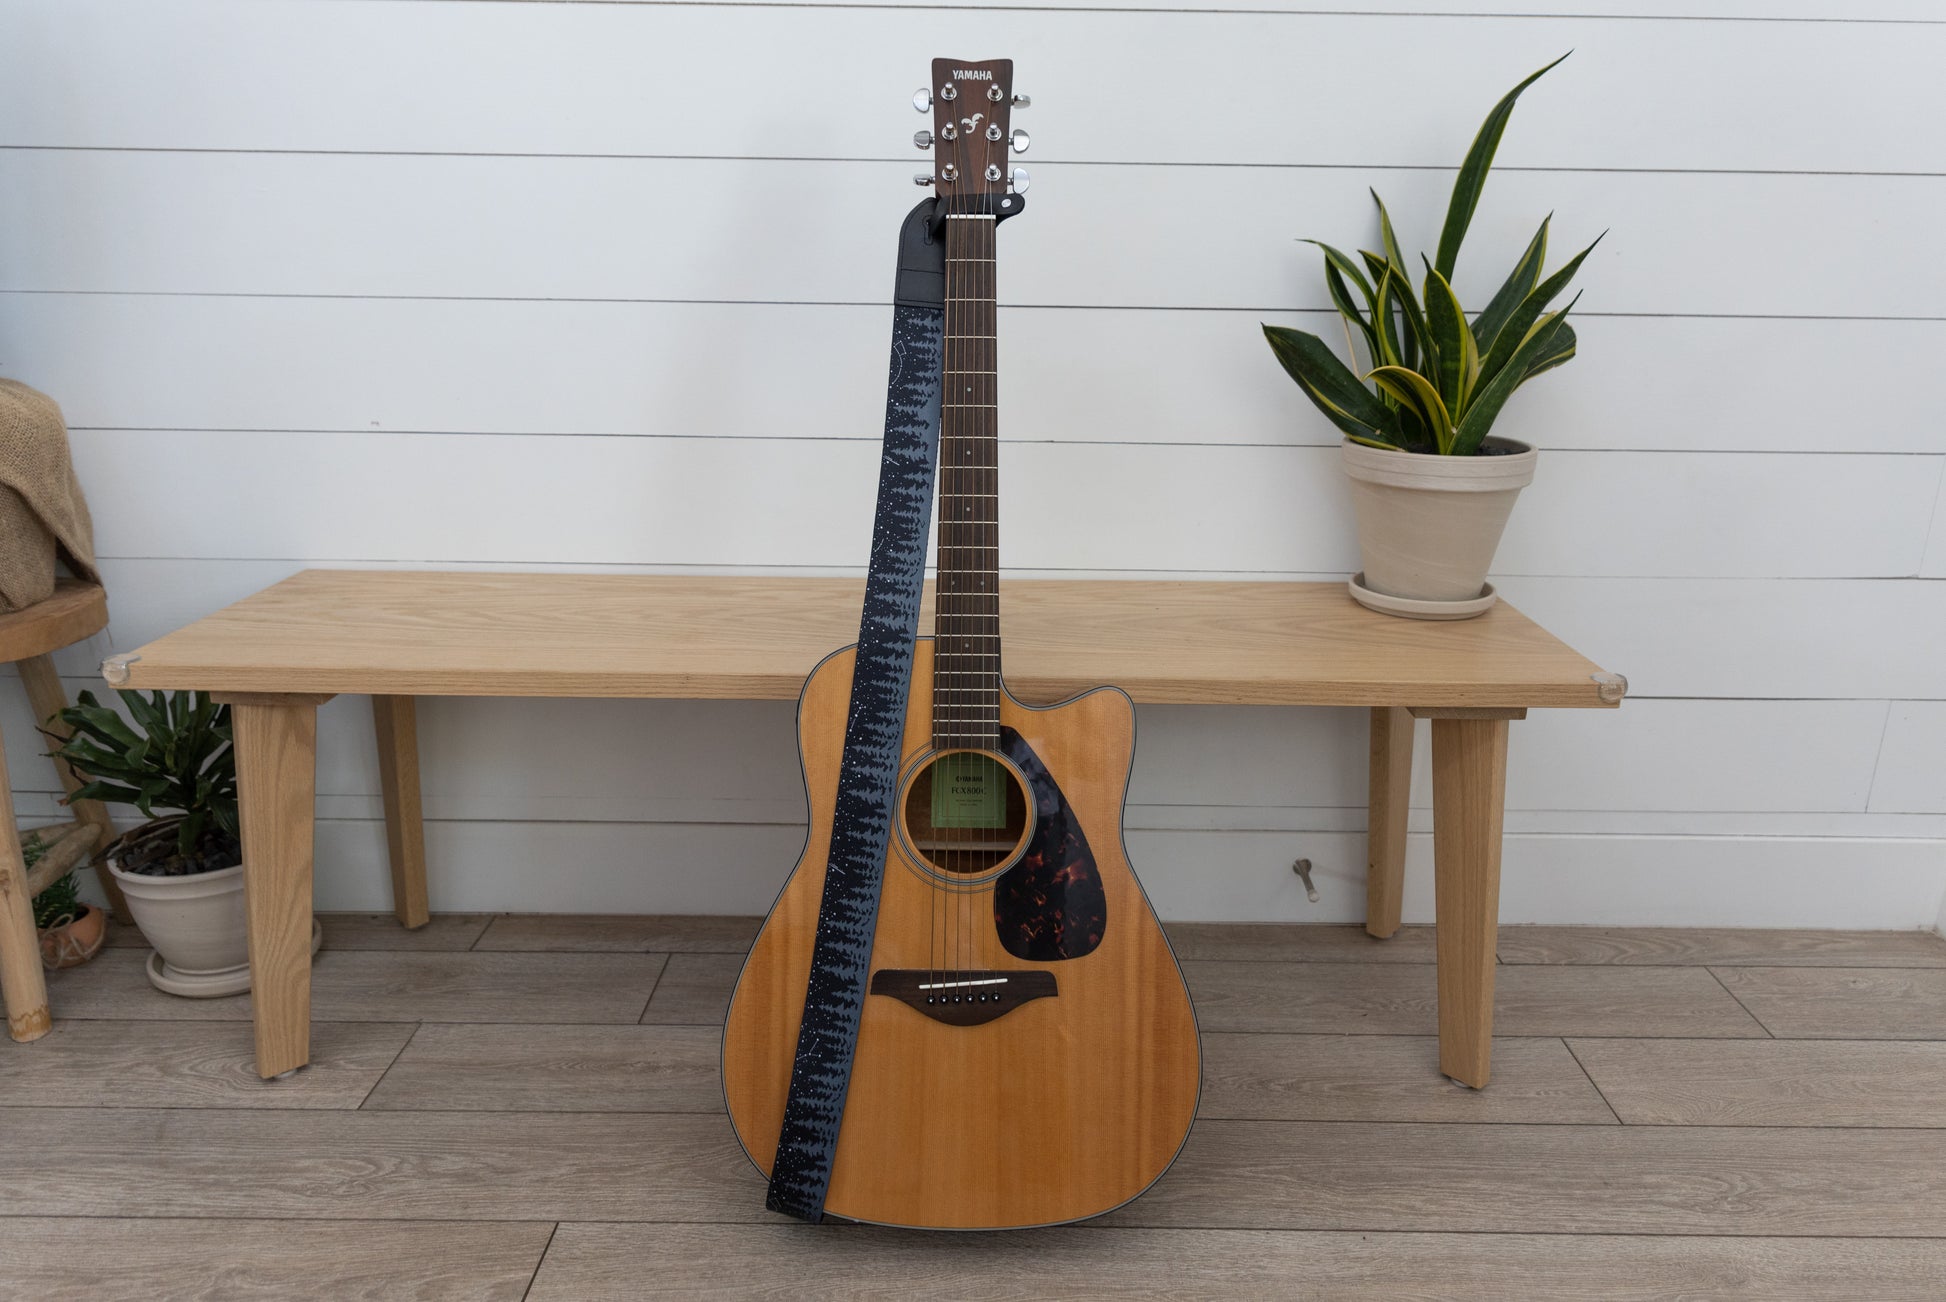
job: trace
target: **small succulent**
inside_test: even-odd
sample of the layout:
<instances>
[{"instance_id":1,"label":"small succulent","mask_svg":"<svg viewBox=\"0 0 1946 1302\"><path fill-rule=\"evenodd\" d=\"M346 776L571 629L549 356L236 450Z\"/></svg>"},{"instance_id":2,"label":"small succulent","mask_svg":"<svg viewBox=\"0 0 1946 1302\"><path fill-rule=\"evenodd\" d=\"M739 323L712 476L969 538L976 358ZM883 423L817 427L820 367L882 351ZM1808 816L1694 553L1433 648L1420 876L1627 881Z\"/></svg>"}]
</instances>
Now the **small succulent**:
<instances>
[{"instance_id":1,"label":"small succulent","mask_svg":"<svg viewBox=\"0 0 1946 1302\"><path fill-rule=\"evenodd\" d=\"M86 782L69 797L128 804L170 835L131 833L130 846L142 848L138 863L123 862L124 869L164 875L210 871L238 862L239 835L236 776L229 707L215 703L206 692L154 692L149 696L125 690L118 693L134 725L85 690L59 717L74 731L66 741L57 740L56 751ZM159 819L156 810L180 811L176 817Z\"/></svg>"},{"instance_id":2,"label":"small succulent","mask_svg":"<svg viewBox=\"0 0 1946 1302\"><path fill-rule=\"evenodd\" d=\"M72 921L81 914L83 907L79 899L79 886L74 873L70 871L49 884L34 897L32 904L36 929L45 930ZM23 839L22 850L25 866L31 871L49 849L38 833Z\"/></svg>"},{"instance_id":3,"label":"small succulent","mask_svg":"<svg viewBox=\"0 0 1946 1302\"><path fill-rule=\"evenodd\" d=\"M1594 244L1543 280L1550 218L1546 219L1507 279L1485 308L1469 319L1450 284L1462 243L1517 97L1562 59L1556 59L1518 84L1489 113L1464 159L1453 189L1435 259L1425 260L1418 296L1383 202L1374 190L1384 252L1360 251L1357 261L1321 241L1305 240L1322 249L1327 290L1344 323L1354 366L1360 341L1372 363L1362 382L1316 334L1267 324L1262 328L1277 359L1318 409L1353 441L1382 448L1461 456L1478 454L1492 425L1515 388L1576 355L1576 336L1567 321L1569 306L1550 312L1547 306L1566 288Z\"/></svg>"}]
</instances>

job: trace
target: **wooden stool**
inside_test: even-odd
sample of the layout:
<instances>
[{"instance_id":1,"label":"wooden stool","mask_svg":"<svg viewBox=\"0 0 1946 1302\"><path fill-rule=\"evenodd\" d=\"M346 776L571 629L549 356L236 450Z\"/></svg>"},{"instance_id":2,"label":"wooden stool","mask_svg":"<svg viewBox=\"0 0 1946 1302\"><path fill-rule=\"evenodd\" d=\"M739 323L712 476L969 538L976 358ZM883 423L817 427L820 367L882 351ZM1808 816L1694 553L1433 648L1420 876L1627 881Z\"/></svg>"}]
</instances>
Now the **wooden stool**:
<instances>
[{"instance_id":1,"label":"wooden stool","mask_svg":"<svg viewBox=\"0 0 1946 1302\"><path fill-rule=\"evenodd\" d=\"M4 752L0 750L0 792L9 793L0 802L0 975L11 1038L19 1042L37 1039L51 1028L31 899L59 866L58 862L28 878L12 808ZM0 616L0 661L16 664L37 721L48 732L64 738L70 730L55 717L68 703L49 654L102 630L109 619L103 588L75 579L61 579L52 597L31 607ZM106 812L97 801L72 801L76 822L90 829L91 848L102 849L116 836ZM97 857L96 872L113 911L125 920L128 916L122 893L105 866L105 858ZM82 784L64 760L52 761L65 791L71 793Z\"/></svg>"}]
</instances>

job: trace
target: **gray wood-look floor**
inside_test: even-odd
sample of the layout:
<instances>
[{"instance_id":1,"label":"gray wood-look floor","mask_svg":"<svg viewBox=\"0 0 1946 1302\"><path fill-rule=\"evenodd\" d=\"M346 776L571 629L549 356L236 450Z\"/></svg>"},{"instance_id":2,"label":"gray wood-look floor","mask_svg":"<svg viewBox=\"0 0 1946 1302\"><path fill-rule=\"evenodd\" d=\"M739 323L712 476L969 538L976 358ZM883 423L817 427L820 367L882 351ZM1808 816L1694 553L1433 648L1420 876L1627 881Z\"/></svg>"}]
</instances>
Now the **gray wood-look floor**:
<instances>
[{"instance_id":1,"label":"gray wood-look floor","mask_svg":"<svg viewBox=\"0 0 1946 1302\"><path fill-rule=\"evenodd\" d=\"M1173 926L1202 1022L1206 1076L1198 1122L1177 1165L1146 1197L1087 1227L963 1237L785 1223L762 1211L762 1188L721 1113L717 1026L756 919L442 916L411 934L386 917L330 916L315 973L313 1065L284 1082L254 1077L246 997L201 1003L156 994L142 977L139 941L124 933L91 965L50 978L56 1029L34 1045L0 1044L0 1298L275 1298L1073 1298L1114 1297L1935 1299L1946 1295L1946 940L1918 933L1504 928L1493 1085L1474 1093L1437 1073L1431 932L1413 927L1381 943L1352 927Z\"/></svg>"}]
</instances>

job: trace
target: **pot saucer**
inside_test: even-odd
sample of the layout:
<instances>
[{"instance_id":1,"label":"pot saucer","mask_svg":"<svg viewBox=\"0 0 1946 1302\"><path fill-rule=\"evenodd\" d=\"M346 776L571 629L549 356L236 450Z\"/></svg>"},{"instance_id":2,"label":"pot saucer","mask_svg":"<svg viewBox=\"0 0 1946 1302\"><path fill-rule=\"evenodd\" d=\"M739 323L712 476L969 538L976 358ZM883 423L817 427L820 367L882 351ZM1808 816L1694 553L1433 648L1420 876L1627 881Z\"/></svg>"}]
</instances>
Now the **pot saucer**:
<instances>
[{"instance_id":1,"label":"pot saucer","mask_svg":"<svg viewBox=\"0 0 1946 1302\"><path fill-rule=\"evenodd\" d=\"M213 998L245 993L251 989L251 973L247 963L237 967L210 971L194 971L175 968L165 963L159 953L151 952L145 966L148 978L152 985L163 992L190 998ZM323 938L321 926L314 918L310 951L313 956L320 950Z\"/></svg>"},{"instance_id":2,"label":"pot saucer","mask_svg":"<svg viewBox=\"0 0 1946 1302\"><path fill-rule=\"evenodd\" d=\"M1451 621L1473 618L1483 613L1497 602L1497 593L1491 582L1484 584L1480 596L1462 601L1440 601L1404 598L1378 592L1364 586L1364 576L1361 572L1348 579L1348 590L1354 600L1369 609L1394 616L1431 621Z\"/></svg>"}]
</instances>

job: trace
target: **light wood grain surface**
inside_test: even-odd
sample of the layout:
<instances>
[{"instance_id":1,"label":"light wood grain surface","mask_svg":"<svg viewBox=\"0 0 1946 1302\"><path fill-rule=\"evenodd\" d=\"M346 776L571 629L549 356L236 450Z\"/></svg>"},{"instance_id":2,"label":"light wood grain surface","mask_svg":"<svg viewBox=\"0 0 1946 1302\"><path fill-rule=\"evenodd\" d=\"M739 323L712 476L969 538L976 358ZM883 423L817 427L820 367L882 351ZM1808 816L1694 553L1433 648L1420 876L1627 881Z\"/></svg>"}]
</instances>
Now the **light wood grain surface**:
<instances>
[{"instance_id":1,"label":"light wood grain surface","mask_svg":"<svg viewBox=\"0 0 1946 1302\"><path fill-rule=\"evenodd\" d=\"M819 659L855 639L863 582L840 579L310 570L133 651L129 686L402 695L656 697L794 699ZM1009 685L1025 699L1050 702L1107 682L1124 687L1139 702L1359 705L1602 707L1591 663L1504 602L1478 619L1444 624L1397 620L1364 611L1335 584L1024 580L1003 583Z\"/></svg>"},{"instance_id":2,"label":"light wood grain surface","mask_svg":"<svg viewBox=\"0 0 1946 1302\"><path fill-rule=\"evenodd\" d=\"M1624 1123L1652 1125L1946 1127L1946 1043L1773 1040L1738 1042L1576 1038L1570 1042L1573 1054Z\"/></svg>"},{"instance_id":3,"label":"light wood grain surface","mask_svg":"<svg viewBox=\"0 0 1946 1302\"><path fill-rule=\"evenodd\" d=\"M387 1302L405 1297L420 1302L521 1302L555 1227L547 1222L456 1223L435 1218L417 1222L328 1221L299 1225L286 1220L81 1217L0 1219L0 1272L15 1296L42 1302L101 1302L105 1299L177 1299L207 1302L308 1297L343 1302Z\"/></svg>"},{"instance_id":4,"label":"light wood grain surface","mask_svg":"<svg viewBox=\"0 0 1946 1302\"><path fill-rule=\"evenodd\" d=\"M1529 926L1501 926L1497 946L1503 964L1570 964L1946 968L1946 938L1929 931L1845 931L1652 927L1632 928Z\"/></svg>"},{"instance_id":5,"label":"light wood grain surface","mask_svg":"<svg viewBox=\"0 0 1946 1302\"><path fill-rule=\"evenodd\" d=\"M408 934L390 917L327 915L313 1065L282 1082L256 1079L246 998L187 1002L155 994L126 946L52 978L54 1033L32 1045L0 1044L0 1295L30 1297L521 1297L564 1299L657 1296L832 1298L1066 1297L1633 1299L1935 1299L1946 1262L1946 1031L1923 1020L1936 1001L1929 947L1900 935L1537 928L1530 962L1500 966L1495 1084L1480 1093L1439 1074L1428 963L1359 959L1359 928L1176 927L1205 1008L1203 1093L1189 1150L1160 1186L1109 1221L1057 1232L959 1238L778 1225L731 1134L716 1078L719 1024L750 919L441 917ZM388 950L383 930L444 949ZM1793 967L1841 955L1859 967ZM520 951L483 952L497 931Z\"/></svg>"},{"instance_id":6,"label":"light wood grain surface","mask_svg":"<svg viewBox=\"0 0 1946 1302\"><path fill-rule=\"evenodd\" d=\"M1935 1302L1946 1253L1940 1241L1507 1234L1388 1234L1076 1228L968 1238L926 1237L862 1228L833 1232L791 1226L737 1227L566 1224L558 1229L528 1302L633 1302L637 1298L768 1299L777 1302L943 1302L970 1296L1019 1302L1041 1299L1338 1299L1359 1302L1469 1298L1509 1302L1659 1302L1671 1298L1751 1299L1763 1302L1828 1302L1867 1287L1883 1302Z\"/></svg>"}]
</instances>

